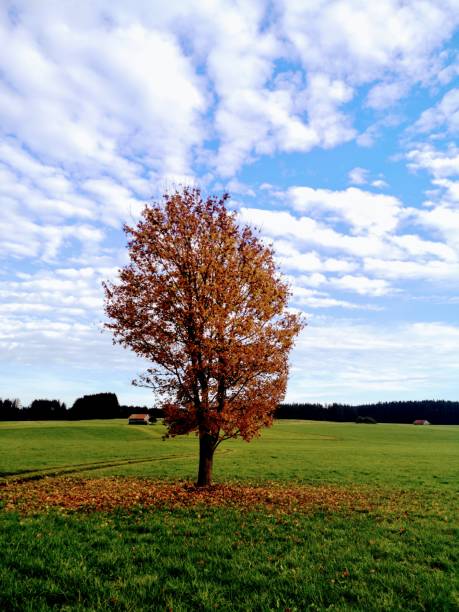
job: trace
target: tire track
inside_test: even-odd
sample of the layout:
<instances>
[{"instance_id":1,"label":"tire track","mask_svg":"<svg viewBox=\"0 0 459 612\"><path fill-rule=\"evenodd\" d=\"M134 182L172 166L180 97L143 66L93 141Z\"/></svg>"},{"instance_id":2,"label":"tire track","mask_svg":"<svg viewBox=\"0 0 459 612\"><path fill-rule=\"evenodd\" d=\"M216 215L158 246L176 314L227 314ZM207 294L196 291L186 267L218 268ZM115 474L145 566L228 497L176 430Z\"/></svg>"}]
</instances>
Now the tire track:
<instances>
[{"instance_id":1,"label":"tire track","mask_svg":"<svg viewBox=\"0 0 459 612\"><path fill-rule=\"evenodd\" d=\"M112 461L114 460L81 464L74 464L70 466L63 466L56 468L47 468L40 470L31 470L18 473L5 474L1 477L0 486L5 485L9 482L14 482L18 483L39 480L48 477L55 477L102 469L127 465L133 465L143 463L165 461L175 459L196 458L196 453L191 454L176 454L163 457L154 457L138 459L127 459ZM231 449L222 449L219 454L227 454L234 451Z\"/></svg>"}]
</instances>

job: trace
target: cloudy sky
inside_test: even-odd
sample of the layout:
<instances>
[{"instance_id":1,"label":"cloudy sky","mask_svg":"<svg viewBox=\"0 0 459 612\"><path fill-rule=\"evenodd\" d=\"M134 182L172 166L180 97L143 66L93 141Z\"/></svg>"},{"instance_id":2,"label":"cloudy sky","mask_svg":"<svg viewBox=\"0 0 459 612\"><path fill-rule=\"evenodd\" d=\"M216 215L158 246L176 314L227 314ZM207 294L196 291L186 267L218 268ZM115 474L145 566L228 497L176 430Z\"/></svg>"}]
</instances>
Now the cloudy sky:
<instances>
[{"instance_id":1,"label":"cloudy sky","mask_svg":"<svg viewBox=\"0 0 459 612\"><path fill-rule=\"evenodd\" d=\"M459 103L459 0L240 0L150 0L73 2L69 0L2 0L0 11L0 397L19 397L25 405L35 397L60 398L70 404L81 394L115 390L121 402L152 402L151 393L129 385L144 366L133 354L112 345L109 333L100 331L104 316L101 280L112 278L127 259L122 224L135 222L144 204L177 185L197 183L210 193L229 190L243 220L259 227L265 238L274 241L278 262L292 284L292 306L307 314L308 324L294 351L287 399L294 401L347 402L430 398L459 399Z\"/></svg>"}]
</instances>

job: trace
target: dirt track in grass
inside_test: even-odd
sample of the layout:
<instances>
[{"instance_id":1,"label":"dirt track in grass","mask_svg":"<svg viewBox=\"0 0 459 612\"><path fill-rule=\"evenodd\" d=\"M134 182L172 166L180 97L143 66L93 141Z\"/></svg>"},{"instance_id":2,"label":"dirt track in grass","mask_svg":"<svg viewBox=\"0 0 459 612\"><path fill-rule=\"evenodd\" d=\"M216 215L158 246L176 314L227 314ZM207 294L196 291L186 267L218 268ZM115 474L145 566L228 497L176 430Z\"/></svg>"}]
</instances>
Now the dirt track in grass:
<instances>
[{"instance_id":1,"label":"dirt track in grass","mask_svg":"<svg viewBox=\"0 0 459 612\"><path fill-rule=\"evenodd\" d=\"M220 507L231 507L243 510L253 510L261 506L268 510L283 513L344 510L369 512L382 505L388 507L400 501L400 495L382 496L373 491L364 490L360 487L312 486L294 485L284 486L278 483L269 483L263 486L238 484L218 484L208 488L199 488L188 482L169 483L136 478L104 478L86 479L67 477L58 477L29 482L6 482L0 489L4 510L11 511L16 510L24 514L38 513L53 508L69 511L112 511L118 508L129 509L137 506L159 508Z\"/></svg>"}]
</instances>

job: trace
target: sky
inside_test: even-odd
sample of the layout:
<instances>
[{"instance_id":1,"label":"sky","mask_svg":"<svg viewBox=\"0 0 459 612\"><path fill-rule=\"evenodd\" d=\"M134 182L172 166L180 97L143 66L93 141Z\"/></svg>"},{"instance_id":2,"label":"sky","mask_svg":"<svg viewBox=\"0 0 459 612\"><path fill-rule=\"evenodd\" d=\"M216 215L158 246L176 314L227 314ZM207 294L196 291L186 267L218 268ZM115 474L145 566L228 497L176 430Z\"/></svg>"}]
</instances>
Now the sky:
<instances>
[{"instance_id":1,"label":"sky","mask_svg":"<svg viewBox=\"0 0 459 612\"><path fill-rule=\"evenodd\" d=\"M292 352L287 401L354 403L429 398L459 400L459 0L250 0L148 0L75 2L67 0L2 0L0 14L0 397L19 398L25 406L34 398L61 399L69 405L83 394L114 391L121 403L153 405L152 391L130 386L147 365L130 352L112 344L110 333L102 330L104 322L102 280L116 279L118 269L128 262L123 223L135 224L144 205L181 185L198 185L207 193L229 192L242 223L254 225L274 246L278 265L291 284L290 307L304 312L308 323Z\"/></svg>"}]
</instances>

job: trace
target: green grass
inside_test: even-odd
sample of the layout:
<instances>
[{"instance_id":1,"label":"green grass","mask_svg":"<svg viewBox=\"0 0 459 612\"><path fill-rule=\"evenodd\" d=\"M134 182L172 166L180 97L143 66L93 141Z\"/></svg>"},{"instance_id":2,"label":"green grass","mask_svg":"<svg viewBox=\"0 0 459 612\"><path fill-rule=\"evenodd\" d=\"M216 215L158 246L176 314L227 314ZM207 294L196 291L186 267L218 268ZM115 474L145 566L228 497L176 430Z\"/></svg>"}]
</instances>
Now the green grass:
<instances>
[{"instance_id":1,"label":"green grass","mask_svg":"<svg viewBox=\"0 0 459 612\"><path fill-rule=\"evenodd\" d=\"M216 481L235 480L265 481L272 480L312 483L356 483L394 487L459 488L459 426L416 427L411 425L374 425L301 421L280 421L250 443L238 440L224 442L215 455L214 477ZM128 426L124 420L98 421L0 423L0 477L45 471L60 472L76 468L87 476L117 475L173 479L183 478L192 479L197 475L198 440L193 436L162 440L163 429L161 425L145 426Z\"/></svg>"},{"instance_id":2,"label":"green grass","mask_svg":"<svg viewBox=\"0 0 459 612\"><path fill-rule=\"evenodd\" d=\"M51 514L25 518L4 514L1 519L0 577L2 609L39 611L51 608L73 610L104 609L129 610L267 610L271 609L406 610L457 610L459 605L458 550L450 545L459 534L446 523L439 525L420 517L413 522L363 515L356 516L317 514L311 517L292 515L279 519L266 513L241 514L233 510L193 510L122 513L62 516Z\"/></svg>"},{"instance_id":3,"label":"green grass","mask_svg":"<svg viewBox=\"0 0 459 612\"><path fill-rule=\"evenodd\" d=\"M88 467L93 468L100 464L121 463L131 461L159 460L172 457L178 452L182 460L187 453L186 446L190 455L195 453L195 439L189 438L180 441L179 448L174 448L174 444L166 445L161 438L163 431L161 425L148 427L136 426L128 426L125 420L96 420L76 422L46 422L0 423L0 477L41 472L64 472L71 469Z\"/></svg>"},{"instance_id":4,"label":"green grass","mask_svg":"<svg viewBox=\"0 0 459 612\"><path fill-rule=\"evenodd\" d=\"M278 423L250 445L238 440L223 444L215 459L215 480L261 482L271 480L287 483L357 485L370 492L410 491L386 511L377 505L367 513L342 509L278 515L267 508L246 512L232 508L141 509L111 513L45 512L35 516L21 516L13 512L0 512L0 609L7 610L287 610L459 610L459 427L417 427L405 425L363 425L288 421ZM75 475L89 477L112 475L166 479L195 478L197 466L197 440L193 437L161 441L162 426L128 427L122 420L71 423L0 423L0 474L5 478L78 470Z\"/></svg>"}]
</instances>

